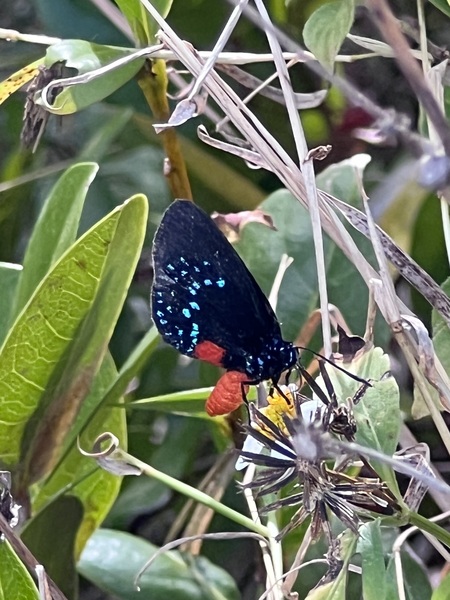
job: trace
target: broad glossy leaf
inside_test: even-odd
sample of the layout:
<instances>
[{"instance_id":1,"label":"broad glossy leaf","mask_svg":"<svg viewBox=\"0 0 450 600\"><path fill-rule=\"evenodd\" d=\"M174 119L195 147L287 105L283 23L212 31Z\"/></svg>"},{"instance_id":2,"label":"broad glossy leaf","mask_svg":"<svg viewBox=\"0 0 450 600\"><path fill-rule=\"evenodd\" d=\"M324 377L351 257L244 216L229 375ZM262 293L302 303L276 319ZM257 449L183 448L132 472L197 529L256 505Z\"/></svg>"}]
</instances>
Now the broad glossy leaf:
<instances>
[{"instance_id":1,"label":"broad glossy leaf","mask_svg":"<svg viewBox=\"0 0 450 600\"><path fill-rule=\"evenodd\" d=\"M47 387L51 376L62 355L66 351L80 324L85 317L95 296L108 251L109 245L117 227L120 211L117 210L85 235L62 257L36 291L25 311L19 316L1 350L0 389L3 400L3 417L0 426L0 458L6 465L14 465L20 459L20 448L25 425L38 406Z\"/></svg>"},{"instance_id":2,"label":"broad glossy leaf","mask_svg":"<svg viewBox=\"0 0 450 600\"><path fill-rule=\"evenodd\" d=\"M3 539L0 544L0 600L9 600L13 599L28 600L39 600L39 593L29 573L15 553L9 542Z\"/></svg>"},{"instance_id":3,"label":"broad glossy leaf","mask_svg":"<svg viewBox=\"0 0 450 600\"><path fill-rule=\"evenodd\" d=\"M151 327L131 353L121 368L113 383L105 395L104 401L106 405L113 406L117 402L126 391L128 386L134 377L138 375L141 370L150 357L154 352L159 344L160 338L156 327Z\"/></svg>"},{"instance_id":4,"label":"broad glossy leaf","mask_svg":"<svg viewBox=\"0 0 450 600\"><path fill-rule=\"evenodd\" d=\"M139 583L140 591L134 586L134 580L139 570L159 548L141 539L126 533L104 529L96 532L89 541L83 553L78 566L79 572L102 589L123 600L139 600L143 597L155 600L208 600L214 598L218 600L238 600L239 594L233 580L226 572L202 557L191 557L186 561L178 551L169 551L158 557L141 578Z\"/></svg>"},{"instance_id":5,"label":"broad glossy leaf","mask_svg":"<svg viewBox=\"0 0 450 600\"><path fill-rule=\"evenodd\" d=\"M40 285L13 327L0 353L0 391L2 398L2 420L0 424L0 458L4 464L14 466L19 460L22 452L39 458L40 463L45 465L49 458L45 453L56 451L77 412L80 399L79 392L87 389L97 369L98 341L107 342L105 336L115 323L106 317L100 322L98 315L99 307L107 303L105 296L115 278L112 273L128 258L132 247L135 257L139 252L146 215L146 200L140 195L115 210L92 228L61 258ZM117 311L117 301L125 295L123 287L116 289L111 311ZM70 359L77 363L77 372L63 373ZM81 350L79 345L92 335L97 345L90 343ZM47 443L47 447L36 448L39 425L39 438ZM32 415L38 417L38 422L28 422ZM60 426L57 431L52 430L52 424ZM34 464L35 473L40 471L39 465ZM51 428L44 436L44 429L47 425ZM128 268L131 272L134 265L132 260ZM129 279L131 275L127 271L124 277ZM30 452L32 445L38 453ZM26 440L23 436L27 423ZM51 435L59 439L51 441ZM51 420L57 413L59 418ZM123 227L128 228L126 236Z\"/></svg>"},{"instance_id":6,"label":"broad glossy leaf","mask_svg":"<svg viewBox=\"0 0 450 600\"><path fill-rule=\"evenodd\" d=\"M81 163L71 167L63 173L51 191L43 207L28 244L24 259L23 268L17 292L15 315L20 312L50 268L75 241L82 209L90 185L98 170L98 165L91 163Z\"/></svg>"},{"instance_id":7,"label":"broad glossy leaf","mask_svg":"<svg viewBox=\"0 0 450 600\"><path fill-rule=\"evenodd\" d=\"M82 2L75 2L71 0L60 0L56 3L52 0L36 0L35 5L38 19L44 31L50 31L61 38L69 39L75 37L89 40L93 39L101 42L106 41L110 43L124 43L125 37L119 30L94 4Z\"/></svg>"},{"instance_id":8,"label":"broad glossy leaf","mask_svg":"<svg viewBox=\"0 0 450 600\"><path fill-rule=\"evenodd\" d=\"M2 292L0 295L0 344L2 343L7 333L9 324L11 319L11 311L16 293L17 288L21 274L22 266L17 264L0 262L0 288Z\"/></svg>"},{"instance_id":9,"label":"broad glossy leaf","mask_svg":"<svg viewBox=\"0 0 450 600\"><path fill-rule=\"evenodd\" d=\"M335 58L346 36L349 32L353 22L354 16L354 0L338 0L321 5L310 17L304 27L303 32L304 42L307 47L324 66L331 70L333 67Z\"/></svg>"},{"instance_id":10,"label":"broad glossy leaf","mask_svg":"<svg viewBox=\"0 0 450 600\"><path fill-rule=\"evenodd\" d=\"M51 112L55 114L65 115L76 112L107 97L121 87L137 73L144 63L145 59L141 57L109 71L88 82L77 84L66 88L59 94L53 102ZM59 61L66 61L67 67L72 67L78 70L79 74L87 73L104 66L108 65L121 58L128 57L136 51L131 49L100 45L81 40L64 40L48 48L45 61L46 66L50 66Z\"/></svg>"},{"instance_id":11,"label":"broad glossy leaf","mask_svg":"<svg viewBox=\"0 0 450 600\"><path fill-rule=\"evenodd\" d=\"M80 326L63 363L59 364L57 370L58 381L53 378L53 386L50 391L51 404L42 416L30 439L30 446L26 455L25 480L36 481L50 469L59 455L60 449L79 407L90 390L91 384L103 360L116 323L123 305L141 250L145 234L147 219L147 199L143 196L138 194L122 205L114 234L108 244L108 252L105 259L98 288L89 310Z\"/></svg>"},{"instance_id":12,"label":"broad glossy leaf","mask_svg":"<svg viewBox=\"0 0 450 600\"><path fill-rule=\"evenodd\" d=\"M83 517L83 508L79 500L72 496L62 496L48 506L37 516L28 522L21 536L23 541L40 563L44 565L46 572L58 586L68 599L77 599L78 581L74 556L74 548L77 531Z\"/></svg>"},{"instance_id":13,"label":"broad glossy leaf","mask_svg":"<svg viewBox=\"0 0 450 600\"><path fill-rule=\"evenodd\" d=\"M384 552L382 542L379 519L363 525L359 528L359 535L356 552L361 555L362 565L362 583L364 600L385 600L386 596L386 572L384 558Z\"/></svg>"}]
</instances>

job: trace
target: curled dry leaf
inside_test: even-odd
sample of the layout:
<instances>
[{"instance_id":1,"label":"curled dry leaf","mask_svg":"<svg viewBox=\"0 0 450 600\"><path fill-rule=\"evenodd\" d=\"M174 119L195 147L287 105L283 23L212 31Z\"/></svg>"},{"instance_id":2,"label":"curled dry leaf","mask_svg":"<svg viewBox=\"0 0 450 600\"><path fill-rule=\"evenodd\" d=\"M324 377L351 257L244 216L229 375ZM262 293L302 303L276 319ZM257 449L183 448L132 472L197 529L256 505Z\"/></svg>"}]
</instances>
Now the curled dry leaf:
<instances>
[{"instance_id":1,"label":"curled dry leaf","mask_svg":"<svg viewBox=\"0 0 450 600\"><path fill-rule=\"evenodd\" d=\"M226 236L230 242L237 242L239 239L243 228L249 223L259 223L267 227L272 230L276 230L272 217L260 209L257 209L252 211L243 211L236 213L231 213L223 214L215 212L211 215L211 217L219 228Z\"/></svg>"},{"instance_id":2,"label":"curled dry leaf","mask_svg":"<svg viewBox=\"0 0 450 600\"><path fill-rule=\"evenodd\" d=\"M424 443L419 443L414 446L395 453L394 455L396 459L412 466L421 474L425 474L429 477L435 477L434 473L430 465L430 451L428 445ZM417 478L412 477L410 481L407 489L403 497L405 503L412 511L417 511L423 499L429 488L429 485Z\"/></svg>"},{"instance_id":3,"label":"curled dry leaf","mask_svg":"<svg viewBox=\"0 0 450 600\"><path fill-rule=\"evenodd\" d=\"M0 471L0 513L12 528L16 526L19 520L19 511L21 506L15 502L10 490L11 490L11 473L8 471Z\"/></svg>"},{"instance_id":4,"label":"curled dry leaf","mask_svg":"<svg viewBox=\"0 0 450 600\"><path fill-rule=\"evenodd\" d=\"M358 357L363 353L362 349L367 350L365 340L359 336L348 335L342 327L338 323L337 328L339 337L339 341L338 346L339 352L342 356L344 363L351 362L357 355Z\"/></svg>"},{"instance_id":5,"label":"curled dry leaf","mask_svg":"<svg viewBox=\"0 0 450 600\"><path fill-rule=\"evenodd\" d=\"M324 160L328 156L332 149L332 145L322 145L312 149L306 154L305 162L309 160Z\"/></svg>"},{"instance_id":6,"label":"curled dry leaf","mask_svg":"<svg viewBox=\"0 0 450 600\"><path fill-rule=\"evenodd\" d=\"M167 123L155 124L153 126L157 134L160 133L166 129L171 127L175 127L183 124L192 118L197 116L199 113L199 109L198 104L195 100L187 98L179 102L169 119Z\"/></svg>"},{"instance_id":7,"label":"curled dry leaf","mask_svg":"<svg viewBox=\"0 0 450 600\"><path fill-rule=\"evenodd\" d=\"M81 448L78 441L78 448L81 454L87 457L94 458L100 467L109 472L118 476L129 475L140 475L142 470L130 464L126 461L121 449L119 439L113 434L109 432L104 432L95 439L91 452L86 451ZM106 448L103 444L107 443Z\"/></svg>"},{"instance_id":8,"label":"curled dry leaf","mask_svg":"<svg viewBox=\"0 0 450 600\"><path fill-rule=\"evenodd\" d=\"M218 70L226 73L239 83L249 89L253 90L260 88L259 93L275 102L285 105L285 99L282 90L270 85L265 85L265 82L251 74L233 65L227 64L217 65ZM295 107L299 109L303 109L314 108L321 105L329 91L325 89L307 93L299 93L293 92L292 96Z\"/></svg>"},{"instance_id":9,"label":"curled dry leaf","mask_svg":"<svg viewBox=\"0 0 450 600\"><path fill-rule=\"evenodd\" d=\"M234 138L233 143L228 143L211 136L209 134L205 127L201 125L197 129L198 136L201 141L213 147L237 156L246 161L247 165L253 168L267 168L266 164L263 160L259 153L256 152L243 147L243 140L237 140Z\"/></svg>"}]
</instances>

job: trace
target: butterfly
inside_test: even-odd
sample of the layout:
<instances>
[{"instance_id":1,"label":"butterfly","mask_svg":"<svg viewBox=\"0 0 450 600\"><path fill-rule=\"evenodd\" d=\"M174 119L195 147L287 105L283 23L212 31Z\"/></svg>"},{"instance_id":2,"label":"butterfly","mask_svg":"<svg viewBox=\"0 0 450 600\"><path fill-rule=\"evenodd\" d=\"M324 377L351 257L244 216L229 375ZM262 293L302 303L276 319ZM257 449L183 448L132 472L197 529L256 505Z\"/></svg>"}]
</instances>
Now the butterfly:
<instances>
[{"instance_id":1,"label":"butterfly","mask_svg":"<svg viewBox=\"0 0 450 600\"><path fill-rule=\"evenodd\" d=\"M189 200L175 200L166 211L155 236L153 250L154 280L151 295L152 317L164 340L184 354L226 369L207 401L206 410L210 416L226 414L237 408L242 402L249 385L270 379L276 385L282 372L293 368L298 358L298 352L292 343L282 339L279 323L266 297L237 253L207 214Z\"/></svg>"}]
</instances>

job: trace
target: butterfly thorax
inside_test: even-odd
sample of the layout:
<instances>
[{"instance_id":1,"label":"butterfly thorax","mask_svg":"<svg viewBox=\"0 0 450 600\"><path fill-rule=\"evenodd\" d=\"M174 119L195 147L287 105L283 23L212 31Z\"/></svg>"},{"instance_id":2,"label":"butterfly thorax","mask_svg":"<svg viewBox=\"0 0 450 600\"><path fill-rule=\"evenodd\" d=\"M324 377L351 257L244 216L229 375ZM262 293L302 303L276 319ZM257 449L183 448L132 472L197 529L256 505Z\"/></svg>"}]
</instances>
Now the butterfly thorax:
<instances>
[{"instance_id":1,"label":"butterfly thorax","mask_svg":"<svg viewBox=\"0 0 450 600\"><path fill-rule=\"evenodd\" d=\"M277 381L282 372L293 367L297 361L298 356L297 351L291 342L287 342L280 338L274 338L256 353L234 354L227 354L223 360L223 366L228 369L244 372L248 375L250 381L259 382L265 380L272 379Z\"/></svg>"}]
</instances>

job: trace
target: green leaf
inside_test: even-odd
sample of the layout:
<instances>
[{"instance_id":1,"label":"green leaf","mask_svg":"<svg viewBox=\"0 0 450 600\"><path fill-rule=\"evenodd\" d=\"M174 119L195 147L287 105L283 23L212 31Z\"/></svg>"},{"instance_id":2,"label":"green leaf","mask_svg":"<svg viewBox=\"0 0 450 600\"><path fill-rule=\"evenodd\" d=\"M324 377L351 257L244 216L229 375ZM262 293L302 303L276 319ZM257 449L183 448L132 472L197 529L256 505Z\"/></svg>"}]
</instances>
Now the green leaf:
<instances>
[{"instance_id":1,"label":"green leaf","mask_svg":"<svg viewBox=\"0 0 450 600\"><path fill-rule=\"evenodd\" d=\"M154 44L156 40L155 36L159 29L159 25L155 21L139 0L116 0L117 4L126 18L130 26L137 41L143 46ZM167 17L174 0L152 0L152 5L159 13L163 18Z\"/></svg>"},{"instance_id":2,"label":"green leaf","mask_svg":"<svg viewBox=\"0 0 450 600\"><path fill-rule=\"evenodd\" d=\"M447 573L443 580L439 583L438 587L434 591L431 600L448 600L450 597L450 573Z\"/></svg>"},{"instance_id":3,"label":"green leaf","mask_svg":"<svg viewBox=\"0 0 450 600\"><path fill-rule=\"evenodd\" d=\"M432 318L432 333L434 348L447 373L450 373L450 331L445 321L437 311L433 309ZM441 285L442 289L446 294L450 294L450 277Z\"/></svg>"},{"instance_id":4,"label":"green leaf","mask_svg":"<svg viewBox=\"0 0 450 600\"><path fill-rule=\"evenodd\" d=\"M32 441L29 450L25 439L25 444L28 450L25 471L25 479L34 482L46 472L54 462L54 456L58 453L61 443L66 436L78 408L88 393L93 379L101 364L121 310L141 251L146 229L147 217L147 199L141 195L136 195L126 202L121 208L114 235L107 243L108 249L105 259L98 288L89 310L74 338L69 351L57 372L57 378L53 377L53 386L45 393L46 399L52 401L44 415L42 415L32 436Z\"/></svg>"},{"instance_id":5,"label":"green leaf","mask_svg":"<svg viewBox=\"0 0 450 600\"><path fill-rule=\"evenodd\" d=\"M446 322L434 308L432 314L432 338L435 351L447 374L450 374L450 330ZM417 386L414 386L414 402L412 408L412 414L415 420L429 415L429 410ZM428 382L426 384L429 394L438 407L440 403L439 395L436 389L432 387ZM450 294L450 277L441 285L442 289L447 295Z\"/></svg>"},{"instance_id":6,"label":"green leaf","mask_svg":"<svg viewBox=\"0 0 450 600\"><path fill-rule=\"evenodd\" d=\"M400 432L401 420L399 404L399 389L394 377L385 375L390 372L390 363L388 355L383 353L382 348L376 347L363 354L358 360L342 365L345 369L372 383L354 410L357 425L356 440L359 444L374 449L391 457L396 450ZM348 398L352 398L361 384L342 372L330 366L327 370L332 381L337 398L343 403ZM390 489L396 496L400 497L394 472L391 467L381 462L369 459L370 463L383 481L387 483ZM322 388L326 389L320 378L317 379Z\"/></svg>"},{"instance_id":7,"label":"green leaf","mask_svg":"<svg viewBox=\"0 0 450 600\"><path fill-rule=\"evenodd\" d=\"M146 222L147 204L144 196L136 196L111 213L80 238L74 246L66 252L42 282L14 325L0 353L0 394L2 398L2 419L0 423L0 458L4 464L14 466L23 455L28 457L28 469L33 468L24 479L42 474L58 451L97 370L116 318L141 247ZM66 371L67 365L76 367L75 371ZM108 307L100 318L99 310ZM113 286L123 279L117 290ZM111 292L111 307L107 296ZM33 421L28 422L33 414Z\"/></svg>"},{"instance_id":8,"label":"green leaf","mask_svg":"<svg viewBox=\"0 0 450 600\"><path fill-rule=\"evenodd\" d=\"M356 551L361 555L362 565L362 583L364 600L386 600L386 572L384 560L384 554L381 535L380 520L378 519L372 522L368 523L361 526L358 531L359 535Z\"/></svg>"},{"instance_id":9,"label":"green leaf","mask_svg":"<svg viewBox=\"0 0 450 600\"><path fill-rule=\"evenodd\" d=\"M100 101L107 97L120 88L136 74L145 62L145 58L138 56L122 65L113 68L89 81L66 87L54 100L50 112L62 115L71 114ZM133 56L137 51L130 49L96 44L80 40L64 40L49 47L46 56L46 66L50 66L59 61L66 61L66 66L77 69L80 75L84 74L108 65L120 59Z\"/></svg>"},{"instance_id":10,"label":"green leaf","mask_svg":"<svg viewBox=\"0 0 450 600\"><path fill-rule=\"evenodd\" d=\"M199 413L205 413L205 401L214 389L211 387L190 390L166 394L149 398L141 399L130 403L129 407L135 409L139 409L156 410L166 412Z\"/></svg>"},{"instance_id":11,"label":"green leaf","mask_svg":"<svg viewBox=\"0 0 450 600\"><path fill-rule=\"evenodd\" d=\"M98 165L91 163L82 163L72 166L63 173L53 188L46 200L32 234L25 254L23 268L17 292L15 315L20 312L50 268L75 241L81 214L87 192L98 170Z\"/></svg>"},{"instance_id":12,"label":"green leaf","mask_svg":"<svg viewBox=\"0 0 450 600\"><path fill-rule=\"evenodd\" d=\"M0 426L0 457L4 464L13 465L19 461L22 439L26 423L38 406L49 383L52 374L62 355L66 351L80 324L87 314L97 290L111 240L115 232L120 213L120 208L97 224L66 253L42 282L27 306L14 325L0 353L0 391L3 401L3 416Z\"/></svg>"},{"instance_id":13,"label":"green leaf","mask_svg":"<svg viewBox=\"0 0 450 600\"><path fill-rule=\"evenodd\" d=\"M233 579L223 570L202 557L184 559L182 554L176 551L169 551L158 557L141 578L139 582L140 592L134 585L135 576L148 560L159 548L141 539L126 533L104 529L96 532L89 541L81 557L78 567L79 572L102 589L116 597L127 600L139 600L144 597L154 600L209 600L236 600L240 597Z\"/></svg>"},{"instance_id":14,"label":"green leaf","mask_svg":"<svg viewBox=\"0 0 450 600\"><path fill-rule=\"evenodd\" d=\"M11 319L11 313L14 300L19 282L22 269L22 266L17 264L0 262L0 288L2 292L0 295L0 344L2 343L8 331L8 327Z\"/></svg>"},{"instance_id":15,"label":"green leaf","mask_svg":"<svg viewBox=\"0 0 450 600\"><path fill-rule=\"evenodd\" d=\"M450 274L446 246L442 224L441 208L434 193L430 193L422 197L420 205L407 188L403 195L403 200L407 199L408 204L411 208L412 215L404 216L404 211L399 207L396 217L397 222L402 219L408 221L410 240L401 235L401 231L392 228L392 224L386 221L386 225L390 227L390 234L395 240L400 240L403 245L410 246L410 255L439 285L446 280ZM420 292L411 286L411 299L413 303L413 310L424 323L426 327L430 327L430 317L431 309L430 305ZM433 231L432 237L429 232ZM409 205L410 197L412 201Z\"/></svg>"},{"instance_id":16,"label":"green leaf","mask_svg":"<svg viewBox=\"0 0 450 600\"><path fill-rule=\"evenodd\" d=\"M325 4L319 7L309 18L304 27L303 32L304 42L308 49L312 52L322 65L331 70L333 69L334 61L337 54L346 36L349 32L354 20L354 0L337 0Z\"/></svg>"},{"instance_id":17,"label":"green leaf","mask_svg":"<svg viewBox=\"0 0 450 600\"><path fill-rule=\"evenodd\" d=\"M368 298L368 290L359 273L336 246L332 244L333 251L327 264L327 282L331 302L337 306L343 313L352 330L362 335L365 329L366 311L361 310L361 306L367 306ZM317 178L317 184L320 189L340 199L353 206L359 207L361 200L358 174L351 159L329 166ZM370 240L358 232L343 219L343 224L352 237L363 256L375 267L377 265ZM391 336L391 331L379 314L375 323L375 343L380 346L388 343ZM351 290L351 295L347 292ZM355 302L356 297L359 301Z\"/></svg>"},{"instance_id":18,"label":"green leaf","mask_svg":"<svg viewBox=\"0 0 450 600\"><path fill-rule=\"evenodd\" d=\"M78 499L68 496L62 496L29 522L22 533L21 538L39 562L45 566L46 572L53 580L68 599L77 599L78 585L78 578L75 565L74 554L74 547L77 530L83 517L83 508Z\"/></svg>"},{"instance_id":19,"label":"green leaf","mask_svg":"<svg viewBox=\"0 0 450 600\"><path fill-rule=\"evenodd\" d=\"M430 2L440 10L448 17L450 17L450 5L448 1L449 0L430 0Z\"/></svg>"},{"instance_id":20,"label":"green leaf","mask_svg":"<svg viewBox=\"0 0 450 600\"><path fill-rule=\"evenodd\" d=\"M77 435L80 434L80 445L83 449L90 450L94 441L102 432L109 431L120 439L121 447L126 449L127 435L125 411L121 408L111 408L105 400L105 392L117 379L117 372L111 356L107 354L90 392L82 406L76 422L68 438L61 460L33 497L32 506L34 513L38 513L50 503L50 507L61 493L69 493L81 501L84 509L83 520L78 530L74 556L79 557L88 539L108 514L120 490L122 478L97 467L94 460L81 454L77 444Z\"/></svg>"},{"instance_id":21,"label":"green leaf","mask_svg":"<svg viewBox=\"0 0 450 600\"><path fill-rule=\"evenodd\" d=\"M248 267L266 294L270 291L283 254L293 257L294 261L285 273L278 297L277 314L282 325L283 334L287 340L295 339L302 326L313 310L317 308L319 299L316 266L310 215L287 190L282 189L272 194L260 205L261 209L272 217L277 231L272 230L259 224L249 223L245 228L237 248ZM366 316L361 307L367 305L368 295L367 287L357 271L339 249L326 237L324 246L329 301L337 305L343 314L353 331L364 333ZM344 189L348 188L350 184L345 183ZM354 298L358 298L359 302L355 303ZM347 293L350 288L353 294Z\"/></svg>"},{"instance_id":22,"label":"green leaf","mask_svg":"<svg viewBox=\"0 0 450 600\"><path fill-rule=\"evenodd\" d=\"M407 600L427 600L431 598L432 590L428 577L421 565L412 558L408 552L402 550L401 555L401 563ZM398 600L399 596L398 594L397 579L394 558L392 557L388 562L386 568L387 577L386 581L387 585L387 600Z\"/></svg>"},{"instance_id":23,"label":"green leaf","mask_svg":"<svg viewBox=\"0 0 450 600\"><path fill-rule=\"evenodd\" d=\"M357 540L357 536L348 530L340 535L340 555L339 557L342 561L342 567L337 576L333 581L316 587L307 595L306 600L346 600L347 576L347 570L349 562L354 552Z\"/></svg>"},{"instance_id":24,"label":"green leaf","mask_svg":"<svg viewBox=\"0 0 450 600\"><path fill-rule=\"evenodd\" d=\"M9 600L13 599L28 600L39 600L39 593L30 575L15 553L10 544L7 540L2 539L0 543L0 600Z\"/></svg>"}]
</instances>

